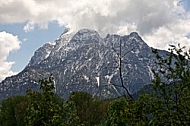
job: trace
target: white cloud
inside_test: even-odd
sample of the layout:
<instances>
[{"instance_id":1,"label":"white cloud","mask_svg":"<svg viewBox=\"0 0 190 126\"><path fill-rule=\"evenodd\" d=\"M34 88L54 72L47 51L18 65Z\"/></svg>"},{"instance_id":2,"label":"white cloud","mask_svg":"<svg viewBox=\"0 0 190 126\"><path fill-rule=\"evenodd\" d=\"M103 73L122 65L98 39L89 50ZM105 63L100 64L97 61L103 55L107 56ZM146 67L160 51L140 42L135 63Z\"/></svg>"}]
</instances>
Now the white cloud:
<instances>
[{"instance_id":1,"label":"white cloud","mask_svg":"<svg viewBox=\"0 0 190 126\"><path fill-rule=\"evenodd\" d=\"M71 30L76 31L82 28L87 28L94 29L101 33L104 37L108 33L113 33L128 34L132 31L138 31L143 37L148 44L154 47L165 48L170 42L175 44L180 42L188 44L189 40L185 35L189 33L189 29L187 26L190 20L190 14L185 7L183 2L188 0L98 0L100 1L94 0L41 0L7 0L5 1L0 1L0 22L8 23L21 22L28 22L24 28L26 32L33 30L37 27L42 28L47 28L49 22L53 21L57 21L60 26L68 26Z\"/></svg>"},{"instance_id":2,"label":"white cloud","mask_svg":"<svg viewBox=\"0 0 190 126\"><path fill-rule=\"evenodd\" d=\"M0 81L4 79L5 77L15 74L12 70L11 72L11 68L14 63L15 62L11 62L7 61L7 57L9 56L10 52L17 50L20 48L20 43L21 43L18 38L18 37L4 31L2 32L0 32L0 74L1 72L0 77Z\"/></svg>"},{"instance_id":3,"label":"white cloud","mask_svg":"<svg viewBox=\"0 0 190 126\"><path fill-rule=\"evenodd\" d=\"M26 32L28 32L34 30L35 24L33 22L29 22L24 26L23 30Z\"/></svg>"},{"instance_id":4,"label":"white cloud","mask_svg":"<svg viewBox=\"0 0 190 126\"><path fill-rule=\"evenodd\" d=\"M22 42L23 40L23 42L28 41L28 38L23 38Z\"/></svg>"},{"instance_id":5,"label":"white cloud","mask_svg":"<svg viewBox=\"0 0 190 126\"><path fill-rule=\"evenodd\" d=\"M187 26L190 26L190 21L178 20L177 21L177 22L159 28L153 32L149 34L144 36L144 39L148 42L150 46L152 46L156 47L160 49L164 49L167 50L169 44L177 45L177 43L179 43L183 46L190 47L190 39L187 37L190 33L190 27Z\"/></svg>"}]
</instances>

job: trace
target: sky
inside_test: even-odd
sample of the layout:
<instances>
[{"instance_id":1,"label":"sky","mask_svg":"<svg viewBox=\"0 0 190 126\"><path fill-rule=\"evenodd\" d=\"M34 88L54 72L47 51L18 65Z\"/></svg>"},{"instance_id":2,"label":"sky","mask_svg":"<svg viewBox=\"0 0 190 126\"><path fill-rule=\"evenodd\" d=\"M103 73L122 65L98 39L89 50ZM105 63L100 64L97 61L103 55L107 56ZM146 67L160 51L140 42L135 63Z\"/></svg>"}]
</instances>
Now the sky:
<instances>
[{"instance_id":1,"label":"sky","mask_svg":"<svg viewBox=\"0 0 190 126\"><path fill-rule=\"evenodd\" d=\"M57 39L61 34L65 28L69 28L71 32L76 32L83 28L95 29L103 38L108 34L114 34L127 35L134 31L138 32L148 45L155 48L167 50L169 44L177 45L179 42L182 46L184 45L188 48L190 48L190 0L0 0L0 81L7 77L18 73L23 70L36 50L44 44Z\"/></svg>"}]
</instances>

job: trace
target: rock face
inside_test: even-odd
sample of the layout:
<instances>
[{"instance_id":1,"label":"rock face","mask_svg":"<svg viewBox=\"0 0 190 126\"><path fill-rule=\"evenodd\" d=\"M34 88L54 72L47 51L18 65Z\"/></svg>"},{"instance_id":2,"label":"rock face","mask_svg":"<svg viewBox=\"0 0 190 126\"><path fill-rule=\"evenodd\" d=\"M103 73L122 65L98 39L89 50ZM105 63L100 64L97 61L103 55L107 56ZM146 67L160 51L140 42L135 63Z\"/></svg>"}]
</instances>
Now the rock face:
<instances>
[{"instance_id":1,"label":"rock face","mask_svg":"<svg viewBox=\"0 0 190 126\"><path fill-rule=\"evenodd\" d=\"M39 86L38 81L41 78L48 77L52 73L55 79L56 93L62 97L67 98L71 92L76 91L85 91L90 93L95 96L103 98L117 97L124 94L124 90L120 87L115 85L120 85L119 72L118 63L119 65L119 57L123 58L122 59L121 66L121 71L123 75L124 81L125 86L129 89L130 93L134 93L139 90L143 86L151 83L152 76L151 68L156 68L154 61L154 56L151 52L151 48L144 42L138 34L134 32L129 35L122 36L116 35L112 35L108 34L105 38L100 37L100 36L96 31L87 29L83 29L74 34L65 33L60 36L60 38L52 42L46 44L39 48L31 59L29 63L22 72L14 76L6 78L5 80L0 83L1 99L3 99L13 95L25 94L26 89L30 87L35 90L39 90ZM163 53L167 53L164 50Z\"/></svg>"}]
</instances>

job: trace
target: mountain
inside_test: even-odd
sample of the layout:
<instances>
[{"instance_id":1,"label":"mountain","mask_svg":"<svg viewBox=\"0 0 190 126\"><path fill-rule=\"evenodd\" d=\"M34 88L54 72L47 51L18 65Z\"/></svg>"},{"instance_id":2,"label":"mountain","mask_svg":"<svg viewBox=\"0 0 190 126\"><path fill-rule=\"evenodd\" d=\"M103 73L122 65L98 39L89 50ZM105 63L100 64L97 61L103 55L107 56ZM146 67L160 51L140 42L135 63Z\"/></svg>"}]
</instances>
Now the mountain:
<instances>
[{"instance_id":1,"label":"mountain","mask_svg":"<svg viewBox=\"0 0 190 126\"><path fill-rule=\"evenodd\" d=\"M150 68L156 68L155 61L155 56L152 54L151 49L142 39L136 32L132 32L131 34L122 36L113 34L113 35L108 34L104 39L96 31L88 29L80 29L76 34L65 32L56 40L52 42L47 43L38 49L34 54L27 66L21 72L14 76L9 77L0 83L1 100L10 96L15 95L23 95L28 87L38 91L39 87L38 80L41 78L47 77L52 73L54 78L56 87L55 92L63 98L67 98L71 92L76 91L85 91L90 93L95 96L103 98L110 98L117 97L123 95L125 90L120 87L114 85L120 85L118 62L119 64L119 57L120 55L122 60L121 65L121 71L123 75L124 81L125 86L129 89L130 93L134 93L144 86L151 83L153 76ZM160 51L164 55L167 53L164 51Z\"/></svg>"}]
</instances>

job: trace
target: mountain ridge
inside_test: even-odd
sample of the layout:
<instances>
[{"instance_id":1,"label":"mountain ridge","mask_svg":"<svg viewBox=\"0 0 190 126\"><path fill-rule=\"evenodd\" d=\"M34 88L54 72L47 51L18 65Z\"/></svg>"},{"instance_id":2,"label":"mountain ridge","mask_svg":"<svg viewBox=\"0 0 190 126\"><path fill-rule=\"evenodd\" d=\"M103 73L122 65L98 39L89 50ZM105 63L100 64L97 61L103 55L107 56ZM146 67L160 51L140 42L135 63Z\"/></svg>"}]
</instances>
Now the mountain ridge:
<instances>
[{"instance_id":1,"label":"mountain ridge","mask_svg":"<svg viewBox=\"0 0 190 126\"><path fill-rule=\"evenodd\" d=\"M76 34L66 32L62 34L57 40L44 44L43 46L36 50L29 63L21 72L14 76L7 78L0 83L1 95L1 99L15 95L23 95L28 87L32 87L32 89L37 90L39 89L38 79L46 77L52 74L54 75L56 87L56 93L62 97L67 98L71 92L76 91L85 91L90 93L95 96L103 98L108 98L117 97L124 94L125 92L123 89L113 85L114 84L120 85L119 75L118 70L118 56L123 56L122 61L122 69L123 77L125 82L125 86L129 89L130 93L134 93L138 91L143 86L151 83L152 76L151 68L156 68L154 61L155 60L154 56L151 52L151 48L144 42L137 32L133 32L128 35L121 36L114 34L108 34L104 39L99 35L97 31L88 29L82 29L75 33ZM161 51L165 54L167 52Z\"/></svg>"}]
</instances>

